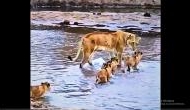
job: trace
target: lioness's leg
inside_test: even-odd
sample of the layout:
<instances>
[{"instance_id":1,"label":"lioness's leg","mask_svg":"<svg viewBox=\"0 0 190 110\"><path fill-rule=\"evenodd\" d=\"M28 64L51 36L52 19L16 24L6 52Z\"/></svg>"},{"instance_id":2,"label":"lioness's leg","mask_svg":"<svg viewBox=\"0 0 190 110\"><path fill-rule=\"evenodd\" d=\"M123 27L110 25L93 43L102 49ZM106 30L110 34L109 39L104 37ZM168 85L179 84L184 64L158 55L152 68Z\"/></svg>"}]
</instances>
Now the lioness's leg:
<instances>
[{"instance_id":1,"label":"lioness's leg","mask_svg":"<svg viewBox=\"0 0 190 110\"><path fill-rule=\"evenodd\" d=\"M80 68L82 68L84 64L88 62L89 57L91 53L87 52L84 50L83 53L83 58L80 64Z\"/></svg>"},{"instance_id":2,"label":"lioness's leg","mask_svg":"<svg viewBox=\"0 0 190 110\"><path fill-rule=\"evenodd\" d=\"M124 74L126 71L127 66L126 61L126 57L124 57L124 69L122 71Z\"/></svg>"},{"instance_id":3,"label":"lioness's leg","mask_svg":"<svg viewBox=\"0 0 190 110\"><path fill-rule=\"evenodd\" d=\"M122 55L122 53L117 53L118 61L120 67L121 67Z\"/></svg>"},{"instance_id":4,"label":"lioness's leg","mask_svg":"<svg viewBox=\"0 0 190 110\"><path fill-rule=\"evenodd\" d=\"M89 65L92 65L92 58L94 54L94 53L93 51L89 57L88 61Z\"/></svg>"}]
</instances>

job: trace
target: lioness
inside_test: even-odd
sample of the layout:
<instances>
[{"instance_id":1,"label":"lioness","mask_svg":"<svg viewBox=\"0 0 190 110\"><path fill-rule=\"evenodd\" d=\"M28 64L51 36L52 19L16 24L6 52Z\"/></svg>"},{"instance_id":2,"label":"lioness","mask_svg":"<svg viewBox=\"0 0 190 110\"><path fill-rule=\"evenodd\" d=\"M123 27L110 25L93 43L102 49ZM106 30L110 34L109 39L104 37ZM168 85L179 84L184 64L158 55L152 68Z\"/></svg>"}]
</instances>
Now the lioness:
<instances>
[{"instance_id":1,"label":"lioness","mask_svg":"<svg viewBox=\"0 0 190 110\"><path fill-rule=\"evenodd\" d=\"M128 32L124 32L120 30L119 30L115 32L95 32L87 34L83 37L82 37L80 42L79 43L79 48L76 56L73 60L71 57L72 56L68 56L69 59L75 61L77 60L80 53L81 49L83 49L83 56L82 60L80 64L80 68L82 68L83 65L88 62L91 66L92 64L90 60L92 56L95 51L100 50L109 51L111 55L109 56L113 57L117 56L119 60L119 64L121 65L121 61L122 55L124 49L127 45L132 47L133 50L137 49L136 48L136 46L139 42L141 38L142 37L138 37L134 34Z\"/></svg>"},{"instance_id":2,"label":"lioness","mask_svg":"<svg viewBox=\"0 0 190 110\"><path fill-rule=\"evenodd\" d=\"M40 84L42 85L32 86L30 88L30 97L36 99L41 97L45 92L50 90L50 84L47 82L43 83Z\"/></svg>"},{"instance_id":3,"label":"lioness","mask_svg":"<svg viewBox=\"0 0 190 110\"><path fill-rule=\"evenodd\" d=\"M142 52L138 50L139 51L135 51L133 56L127 56L123 59L125 59L124 64L125 62L125 67L127 67L127 71L129 71L130 73L130 70L131 66L134 70L138 70L137 66L142 58L143 54L142 56L143 53ZM125 70L124 71L125 73Z\"/></svg>"}]
</instances>

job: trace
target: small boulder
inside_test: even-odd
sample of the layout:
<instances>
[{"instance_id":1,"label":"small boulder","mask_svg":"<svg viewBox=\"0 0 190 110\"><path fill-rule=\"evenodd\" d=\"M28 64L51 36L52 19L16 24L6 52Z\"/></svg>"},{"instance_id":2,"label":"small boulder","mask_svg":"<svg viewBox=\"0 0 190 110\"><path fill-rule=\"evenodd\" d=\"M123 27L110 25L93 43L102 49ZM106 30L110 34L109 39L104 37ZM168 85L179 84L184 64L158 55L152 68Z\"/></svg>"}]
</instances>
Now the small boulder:
<instances>
[{"instance_id":1,"label":"small boulder","mask_svg":"<svg viewBox=\"0 0 190 110\"><path fill-rule=\"evenodd\" d=\"M70 21L68 20L64 20L64 21L59 24L62 25L69 25L70 23Z\"/></svg>"},{"instance_id":2,"label":"small boulder","mask_svg":"<svg viewBox=\"0 0 190 110\"><path fill-rule=\"evenodd\" d=\"M74 22L74 25L78 25L79 23L78 22Z\"/></svg>"},{"instance_id":3,"label":"small boulder","mask_svg":"<svg viewBox=\"0 0 190 110\"><path fill-rule=\"evenodd\" d=\"M147 17L151 17L150 13L146 13L148 12L144 13L144 16Z\"/></svg>"},{"instance_id":4,"label":"small boulder","mask_svg":"<svg viewBox=\"0 0 190 110\"><path fill-rule=\"evenodd\" d=\"M97 15L101 15L101 12L98 12Z\"/></svg>"}]
</instances>

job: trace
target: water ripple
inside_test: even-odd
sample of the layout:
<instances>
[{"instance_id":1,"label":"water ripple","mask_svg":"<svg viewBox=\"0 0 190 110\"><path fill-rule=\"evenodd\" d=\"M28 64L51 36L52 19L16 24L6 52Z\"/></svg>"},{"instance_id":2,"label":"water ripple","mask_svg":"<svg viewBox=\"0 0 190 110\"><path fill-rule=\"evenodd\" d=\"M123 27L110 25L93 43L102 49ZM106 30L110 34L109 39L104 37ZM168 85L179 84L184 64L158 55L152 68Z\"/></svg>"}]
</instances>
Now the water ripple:
<instances>
[{"instance_id":1,"label":"water ripple","mask_svg":"<svg viewBox=\"0 0 190 110\"><path fill-rule=\"evenodd\" d=\"M50 82L51 86L51 91L45 96L49 98L44 101L52 105L62 108L78 108L100 110L126 109L129 110L154 109L159 109L160 87L160 38L148 37L143 37L141 42L139 48L143 51L144 55L142 62L140 62L139 67L140 68L139 72L123 73L119 72L111 79L109 83L101 85L95 85L95 76L99 68L100 62L108 60L108 53L104 52L97 52L93 59L97 59L101 58L104 60L98 60L95 64L95 68L89 67L85 69L79 69L79 63L81 56L77 62L72 62L67 59L67 55L75 56L77 49L77 42L80 38L82 36L74 33L67 33L61 30L31 30L31 84L34 85L46 81ZM151 101L153 103L148 103Z\"/></svg>"}]
</instances>

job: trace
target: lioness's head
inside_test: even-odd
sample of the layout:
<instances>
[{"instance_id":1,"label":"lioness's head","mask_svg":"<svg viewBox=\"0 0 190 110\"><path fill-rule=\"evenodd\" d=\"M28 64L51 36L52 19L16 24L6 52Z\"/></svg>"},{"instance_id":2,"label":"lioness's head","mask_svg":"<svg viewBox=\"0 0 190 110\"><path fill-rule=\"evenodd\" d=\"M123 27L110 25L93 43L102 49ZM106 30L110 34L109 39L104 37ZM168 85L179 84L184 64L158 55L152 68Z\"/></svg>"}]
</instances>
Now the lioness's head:
<instances>
[{"instance_id":1,"label":"lioness's head","mask_svg":"<svg viewBox=\"0 0 190 110\"><path fill-rule=\"evenodd\" d=\"M137 44L138 45L141 39L141 37L139 37L135 34L130 33L126 32L125 33L126 37L125 35L126 39L126 42L128 46L132 46L131 47L134 52L137 48Z\"/></svg>"},{"instance_id":2,"label":"lioness's head","mask_svg":"<svg viewBox=\"0 0 190 110\"><path fill-rule=\"evenodd\" d=\"M46 90L44 91L49 91L50 89L50 83L46 82L43 83L42 81L41 86L44 86L42 87Z\"/></svg>"},{"instance_id":3,"label":"lioness's head","mask_svg":"<svg viewBox=\"0 0 190 110\"><path fill-rule=\"evenodd\" d=\"M131 47L133 51L136 50L137 44L139 44L139 42L141 39L141 37L139 37L135 34L127 32L121 31L122 30L117 30L116 33L119 38L120 42L121 45L124 41L125 45L126 45Z\"/></svg>"}]
</instances>

